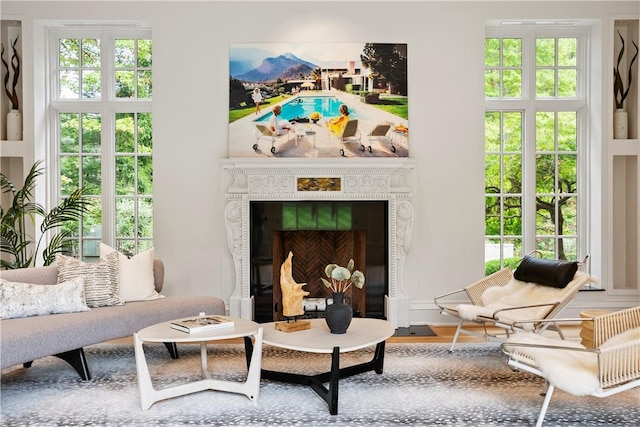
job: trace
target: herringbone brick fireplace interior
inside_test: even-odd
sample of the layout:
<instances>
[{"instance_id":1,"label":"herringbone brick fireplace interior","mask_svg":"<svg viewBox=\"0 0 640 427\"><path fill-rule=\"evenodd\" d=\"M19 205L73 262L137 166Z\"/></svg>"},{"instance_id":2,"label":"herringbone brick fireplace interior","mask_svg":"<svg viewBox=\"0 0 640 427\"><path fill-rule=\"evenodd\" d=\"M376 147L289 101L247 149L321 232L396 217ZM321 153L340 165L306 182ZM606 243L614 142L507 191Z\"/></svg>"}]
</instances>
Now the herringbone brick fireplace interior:
<instances>
[{"instance_id":1,"label":"herringbone brick fireplace interior","mask_svg":"<svg viewBox=\"0 0 640 427\"><path fill-rule=\"evenodd\" d=\"M273 283L280 283L280 269L275 267L283 263L289 252L293 252L293 278L298 283L307 283L303 290L308 291L311 298L323 298L331 295L331 291L321 282L321 277L325 277L324 272L325 265L334 263L339 265L346 266L350 259L354 259L354 268L362 271L366 275L366 232L361 230L350 231L314 230L302 231L275 231L273 235ZM360 317L366 317L365 290L352 287L346 292L345 296L350 298L354 310L354 314ZM273 290L274 310L274 320L283 320L280 288L276 286Z\"/></svg>"}]
</instances>

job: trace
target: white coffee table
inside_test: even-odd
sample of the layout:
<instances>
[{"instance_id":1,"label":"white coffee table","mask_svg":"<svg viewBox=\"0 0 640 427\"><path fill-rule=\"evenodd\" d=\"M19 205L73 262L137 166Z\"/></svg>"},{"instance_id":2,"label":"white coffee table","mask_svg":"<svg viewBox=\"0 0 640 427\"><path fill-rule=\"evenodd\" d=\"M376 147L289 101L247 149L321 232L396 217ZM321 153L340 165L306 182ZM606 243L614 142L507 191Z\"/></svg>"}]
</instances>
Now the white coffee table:
<instances>
[{"instance_id":1,"label":"white coffee table","mask_svg":"<svg viewBox=\"0 0 640 427\"><path fill-rule=\"evenodd\" d=\"M374 370L378 375L383 373L385 341L395 333L395 326L386 320L365 318L354 318L345 334L331 334L325 319L310 319L311 329L293 332L283 332L275 329L275 323L260 324L264 328L263 343L277 347L293 350L314 353L324 353L332 355L330 372L313 375L308 375L262 370L262 378L283 382L306 385L310 386L315 392L327 402L331 414L336 415L338 411L338 385L339 379ZM350 352L369 347L376 346L372 360L361 364L347 367L340 369L339 357L341 353ZM329 388L325 387L324 383L329 383Z\"/></svg>"},{"instance_id":2,"label":"white coffee table","mask_svg":"<svg viewBox=\"0 0 640 427\"><path fill-rule=\"evenodd\" d=\"M263 335L263 328L255 322L238 318L231 318L234 322L234 326L215 330L189 334L170 328L170 322L161 323L143 329L134 334L134 344L138 381L142 410L147 410L156 402L162 400L205 390L216 390L242 394L246 395L251 401L256 402L259 395L260 375ZM143 342L149 342L170 344L199 342L201 351L201 366L203 379L189 383L158 390L153 387L143 347ZM248 372L245 382L227 381L212 379L208 369L206 341L212 341L236 338L244 337L247 354L247 362Z\"/></svg>"}]
</instances>

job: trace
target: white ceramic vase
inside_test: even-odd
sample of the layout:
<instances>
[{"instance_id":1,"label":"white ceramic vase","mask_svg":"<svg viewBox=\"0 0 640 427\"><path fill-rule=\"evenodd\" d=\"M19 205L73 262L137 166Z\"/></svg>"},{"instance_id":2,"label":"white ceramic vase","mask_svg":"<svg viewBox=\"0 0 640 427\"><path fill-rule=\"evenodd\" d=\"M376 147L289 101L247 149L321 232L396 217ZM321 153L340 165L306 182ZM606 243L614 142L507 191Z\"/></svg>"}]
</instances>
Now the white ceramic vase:
<instances>
[{"instance_id":1,"label":"white ceramic vase","mask_svg":"<svg viewBox=\"0 0 640 427\"><path fill-rule=\"evenodd\" d=\"M628 139L628 117L627 112L622 109L617 109L614 115L614 139Z\"/></svg>"},{"instance_id":2,"label":"white ceramic vase","mask_svg":"<svg viewBox=\"0 0 640 427\"><path fill-rule=\"evenodd\" d=\"M11 109L7 115L6 125L7 139L9 141L22 141L22 116L19 110Z\"/></svg>"}]
</instances>

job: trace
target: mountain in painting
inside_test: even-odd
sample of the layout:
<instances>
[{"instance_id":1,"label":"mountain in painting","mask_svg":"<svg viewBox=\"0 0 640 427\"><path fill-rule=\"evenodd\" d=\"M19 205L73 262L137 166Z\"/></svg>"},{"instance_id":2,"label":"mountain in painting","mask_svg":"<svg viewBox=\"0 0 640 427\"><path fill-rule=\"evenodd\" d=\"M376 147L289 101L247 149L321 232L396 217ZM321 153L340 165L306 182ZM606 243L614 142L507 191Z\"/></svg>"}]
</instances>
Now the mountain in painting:
<instances>
[{"instance_id":1,"label":"mountain in painting","mask_svg":"<svg viewBox=\"0 0 640 427\"><path fill-rule=\"evenodd\" d=\"M279 78L285 80L298 78L300 74L305 76L312 72L317 66L309 62L303 60L290 53L286 53L275 57L266 57L258 67L234 77L242 81L264 82L273 81Z\"/></svg>"}]
</instances>

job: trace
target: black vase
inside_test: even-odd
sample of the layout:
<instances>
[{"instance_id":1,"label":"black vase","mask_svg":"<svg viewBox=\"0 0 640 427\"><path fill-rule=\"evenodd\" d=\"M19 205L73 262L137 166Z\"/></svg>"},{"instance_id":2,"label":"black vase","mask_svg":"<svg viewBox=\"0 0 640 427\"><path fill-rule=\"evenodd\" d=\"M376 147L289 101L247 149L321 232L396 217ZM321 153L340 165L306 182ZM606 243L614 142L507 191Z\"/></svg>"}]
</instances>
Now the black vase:
<instances>
[{"instance_id":1,"label":"black vase","mask_svg":"<svg viewBox=\"0 0 640 427\"><path fill-rule=\"evenodd\" d=\"M329 303L329 297L325 298L326 303L325 318L326 322L329 327L331 333L336 334L345 334L351 322L353 315L353 311L350 303L351 301L349 297L345 297L343 292L337 292L332 294L332 304Z\"/></svg>"}]
</instances>

